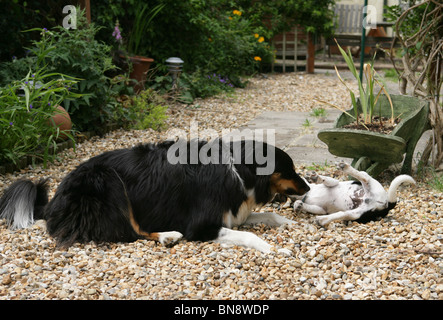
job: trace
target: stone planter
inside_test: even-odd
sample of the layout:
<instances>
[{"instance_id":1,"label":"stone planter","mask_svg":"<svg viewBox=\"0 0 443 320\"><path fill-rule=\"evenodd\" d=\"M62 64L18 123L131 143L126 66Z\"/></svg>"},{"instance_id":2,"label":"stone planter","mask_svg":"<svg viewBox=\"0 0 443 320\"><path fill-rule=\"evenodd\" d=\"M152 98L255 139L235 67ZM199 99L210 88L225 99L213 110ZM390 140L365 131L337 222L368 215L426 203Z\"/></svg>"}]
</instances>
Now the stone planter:
<instances>
[{"instance_id":1,"label":"stone planter","mask_svg":"<svg viewBox=\"0 0 443 320\"><path fill-rule=\"evenodd\" d=\"M356 130L343 128L344 125L352 123L355 120L344 112L337 119L333 128L319 131L318 138L328 145L329 152L337 156L351 158L353 159L352 166L358 170L362 170L368 172L371 176L375 177L392 164L403 162L401 172L405 174L411 174L412 159L416 145L422 135L429 127L428 117L429 111L429 102L413 97L398 95L391 95L394 108L394 116L401 118L400 122L390 134L384 134L362 130ZM389 102L386 96L381 96L377 104L374 109L374 115L379 115L390 118L391 114L391 110ZM348 113L353 114L352 108Z\"/></svg>"}]
</instances>

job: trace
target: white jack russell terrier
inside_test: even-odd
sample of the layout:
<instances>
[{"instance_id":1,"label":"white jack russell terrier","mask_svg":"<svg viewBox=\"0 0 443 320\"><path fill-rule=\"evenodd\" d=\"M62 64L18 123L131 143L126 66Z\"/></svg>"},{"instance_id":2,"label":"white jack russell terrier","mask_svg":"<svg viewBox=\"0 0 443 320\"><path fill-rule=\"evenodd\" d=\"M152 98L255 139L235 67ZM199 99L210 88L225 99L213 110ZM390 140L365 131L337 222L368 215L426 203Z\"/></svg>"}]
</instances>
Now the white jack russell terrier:
<instances>
[{"instance_id":1,"label":"white jack russell terrier","mask_svg":"<svg viewBox=\"0 0 443 320\"><path fill-rule=\"evenodd\" d=\"M354 169L348 164L340 163L336 166L347 174L359 181L339 181L333 178L317 175L311 176L311 179L315 181L315 184L309 184L311 190L303 196L297 196L294 205L294 211L301 210L312 214L319 215L316 220L322 227L334 221L345 221L354 220L358 222L364 223L378 219L386 216L390 210L396 206L397 201L396 192L399 186L403 183L415 184L414 179L408 175L401 175L395 178L391 183L387 193L380 183L365 172Z\"/></svg>"}]
</instances>

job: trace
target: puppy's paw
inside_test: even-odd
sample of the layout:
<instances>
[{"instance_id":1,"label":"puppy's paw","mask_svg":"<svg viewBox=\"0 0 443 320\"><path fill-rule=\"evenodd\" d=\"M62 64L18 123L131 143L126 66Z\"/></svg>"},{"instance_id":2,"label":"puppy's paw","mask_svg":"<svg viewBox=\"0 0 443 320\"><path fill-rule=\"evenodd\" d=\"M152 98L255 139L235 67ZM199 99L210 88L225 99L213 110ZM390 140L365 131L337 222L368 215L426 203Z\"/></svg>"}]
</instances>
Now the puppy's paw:
<instances>
[{"instance_id":1,"label":"puppy's paw","mask_svg":"<svg viewBox=\"0 0 443 320\"><path fill-rule=\"evenodd\" d=\"M310 171L312 172L307 172L304 177L305 177L306 180L310 183L317 183L318 175L315 171Z\"/></svg>"},{"instance_id":2,"label":"puppy's paw","mask_svg":"<svg viewBox=\"0 0 443 320\"><path fill-rule=\"evenodd\" d=\"M295 212L299 212L302 211L303 203L301 200L296 200L294 203L293 208Z\"/></svg>"},{"instance_id":3,"label":"puppy's paw","mask_svg":"<svg viewBox=\"0 0 443 320\"><path fill-rule=\"evenodd\" d=\"M349 164L346 163L342 161L336 164L336 165L339 170L343 170L343 171L350 166L349 165Z\"/></svg>"},{"instance_id":4,"label":"puppy's paw","mask_svg":"<svg viewBox=\"0 0 443 320\"><path fill-rule=\"evenodd\" d=\"M167 247L171 247L175 245L183 236L184 235L179 232L173 231L169 232L164 232L160 233L159 238L159 242L163 245Z\"/></svg>"},{"instance_id":5,"label":"puppy's paw","mask_svg":"<svg viewBox=\"0 0 443 320\"><path fill-rule=\"evenodd\" d=\"M321 215L316 217L316 221L319 225L324 227L330 223L330 219L329 219L328 215Z\"/></svg>"}]
</instances>

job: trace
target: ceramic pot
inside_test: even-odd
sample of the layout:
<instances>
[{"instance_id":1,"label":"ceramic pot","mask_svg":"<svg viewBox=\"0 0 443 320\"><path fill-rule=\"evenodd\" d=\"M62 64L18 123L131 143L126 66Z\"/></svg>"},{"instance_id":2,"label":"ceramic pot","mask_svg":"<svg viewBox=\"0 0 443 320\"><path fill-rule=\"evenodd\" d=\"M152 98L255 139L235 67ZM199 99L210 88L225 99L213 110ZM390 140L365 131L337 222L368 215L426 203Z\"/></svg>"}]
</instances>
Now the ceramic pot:
<instances>
[{"instance_id":1,"label":"ceramic pot","mask_svg":"<svg viewBox=\"0 0 443 320\"><path fill-rule=\"evenodd\" d=\"M146 80L146 74L149 69L151 64L154 60L151 58L149 58L141 56L132 56L128 58L131 60L131 61L133 68L132 72L130 74L130 78L135 80L138 82L134 87L135 92L138 93L142 90L144 89L144 84Z\"/></svg>"},{"instance_id":2,"label":"ceramic pot","mask_svg":"<svg viewBox=\"0 0 443 320\"><path fill-rule=\"evenodd\" d=\"M72 122L68 112L61 106L57 104L56 108L57 110L51 118L50 123L52 125L59 128L61 132L62 131L68 131L72 129ZM65 134L61 133L59 136L59 140L65 140L68 138Z\"/></svg>"}]
</instances>

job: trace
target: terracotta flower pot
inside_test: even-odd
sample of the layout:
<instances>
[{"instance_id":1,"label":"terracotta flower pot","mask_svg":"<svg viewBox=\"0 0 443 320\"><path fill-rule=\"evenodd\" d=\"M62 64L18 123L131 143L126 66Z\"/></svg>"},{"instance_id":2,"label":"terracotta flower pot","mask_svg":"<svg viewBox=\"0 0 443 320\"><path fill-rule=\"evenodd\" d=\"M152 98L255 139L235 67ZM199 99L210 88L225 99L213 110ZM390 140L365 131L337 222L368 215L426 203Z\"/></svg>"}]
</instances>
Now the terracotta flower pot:
<instances>
[{"instance_id":1,"label":"terracotta flower pot","mask_svg":"<svg viewBox=\"0 0 443 320\"><path fill-rule=\"evenodd\" d=\"M144 89L144 84L146 80L146 74L149 69L151 64L154 60L151 58L149 58L141 56L132 56L128 58L131 60L133 68L132 72L130 73L130 77L131 79L135 79L138 83L134 86L135 92L138 93L142 90Z\"/></svg>"},{"instance_id":2,"label":"terracotta flower pot","mask_svg":"<svg viewBox=\"0 0 443 320\"><path fill-rule=\"evenodd\" d=\"M57 104L56 108L57 110L51 118L50 123L52 125L59 128L61 132L62 131L68 131L72 129L72 122L68 112L61 106ZM65 140L69 137L62 133L58 136L60 140Z\"/></svg>"}]
</instances>

